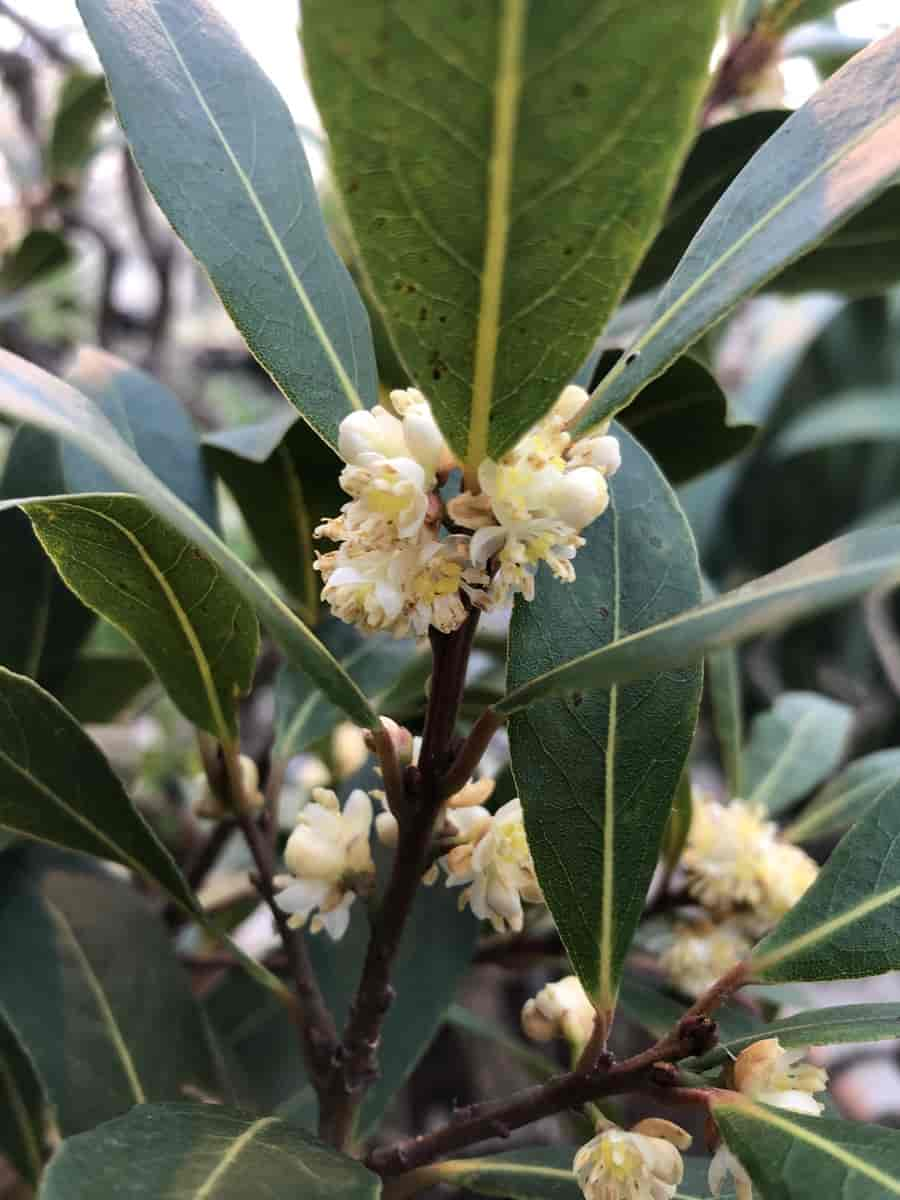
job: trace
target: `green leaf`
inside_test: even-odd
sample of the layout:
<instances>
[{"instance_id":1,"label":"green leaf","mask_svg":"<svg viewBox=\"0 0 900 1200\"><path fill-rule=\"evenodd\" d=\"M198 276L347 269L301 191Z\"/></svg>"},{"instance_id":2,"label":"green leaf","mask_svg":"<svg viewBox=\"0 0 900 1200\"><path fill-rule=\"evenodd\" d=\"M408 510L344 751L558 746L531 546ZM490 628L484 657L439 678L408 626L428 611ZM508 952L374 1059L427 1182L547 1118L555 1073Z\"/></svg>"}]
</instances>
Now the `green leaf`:
<instances>
[{"instance_id":1,"label":"green leaf","mask_svg":"<svg viewBox=\"0 0 900 1200\"><path fill-rule=\"evenodd\" d=\"M900 905L900 782L888 790L839 843L815 882L798 903L755 948L751 960L754 978L773 982L830 980L875 975L900 968L900 944L895 933Z\"/></svg>"},{"instance_id":2,"label":"green leaf","mask_svg":"<svg viewBox=\"0 0 900 1200\"><path fill-rule=\"evenodd\" d=\"M691 356L683 356L646 388L637 402L624 411L622 422L651 454L672 483L680 483L716 466L739 453L749 445L757 431L756 425L742 417L705 366ZM593 375L592 387L596 385L620 357L619 352L609 351L601 355Z\"/></svg>"},{"instance_id":3,"label":"green leaf","mask_svg":"<svg viewBox=\"0 0 900 1200\"><path fill-rule=\"evenodd\" d=\"M585 691L569 699L549 699L514 717L509 730L512 763L538 878L575 970L600 1011L610 1013L614 1007L622 964L644 905L670 810L694 732L702 680L700 668L657 672L630 687ZM516 604L510 628L508 682L514 696L576 655L594 652L676 613L700 598L700 579L693 539L673 493L652 460L628 434L620 431L623 465L612 491L609 511L584 532L588 542L577 554L575 582L564 588L544 570L538 577L534 602Z\"/></svg>"},{"instance_id":4,"label":"green leaf","mask_svg":"<svg viewBox=\"0 0 900 1200\"><path fill-rule=\"evenodd\" d=\"M43 1161L48 1155L47 1134L50 1123L43 1088L32 1060L0 1008L0 1153L11 1163L26 1182L36 1188L43 1169Z\"/></svg>"},{"instance_id":5,"label":"green leaf","mask_svg":"<svg viewBox=\"0 0 900 1200\"><path fill-rule=\"evenodd\" d=\"M743 758L743 794L749 803L763 805L772 815L782 812L808 793L836 768L840 760L855 716L850 706L811 692L786 692L779 697L772 708L754 718Z\"/></svg>"},{"instance_id":6,"label":"green leaf","mask_svg":"<svg viewBox=\"0 0 900 1200\"><path fill-rule=\"evenodd\" d=\"M693 816L692 787L689 769L685 767L677 786L665 830L661 856L663 863L669 871L673 871L679 862L687 840Z\"/></svg>"},{"instance_id":7,"label":"green leaf","mask_svg":"<svg viewBox=\"0 0 900 1200\"><path fill-rule=\"evenodd\" d=\"M0 668L0 825L25 836L120 863L155 882L183 907L194 910L194 897L165 847L132 805L122 785L97 746L55 699L29 679Z\"/></svg>"},{"instance_id":8,"label":"green leaf","mask_svg":"<svg viewBox=\"0 0 900 1200\"><path fill-rule=\"evenodd\" d=\"M848 63L775 133L743 169L705 221L658 300L645 329L601 384L579 426L584 430L621 409L738 302L821 241L890 184L900 168L900 31L883 38Z\"/></svg>"},{"instance_id":9,"label":"green leaf","mask_svg":"<svg viewBox=\"0 0 900 1200\"><path fill-rule=\"evenodd\" d=\"M281 1200L377 1200L381 1190L380 1180L357 1162L329 1148L274 1116L251 1120L241 1113L217 1106L193 1104L157 1104L138 1107L128 1115L66 1142L47 1172L41 1195L42 1200L106 1200L126 1185L133 1200L246 1200L252 1196Z\"/></svg>"},{"instance_id":10,"label":"green leaf","mask_svg":"<svg viewBox=\"0 0 900 1200\"><path fill-rule=\"evenodd\" d=\"M763 1197L780 1200L812 1200L816 1197L846 1197L855 1200L883 1200L890 1195L900 1195L900 1133L879 1126L799 1115L792 1112L746 1102L731 1104L721 1100L713 1105L713 1117L730 1149L740 1160Z\"/></svg>"},{"instance_id":11,"label":"green leaf","mask_svg":"<svg viewBox=\"0 0 900 1200\"><path fill-rule=\"evenodd\" d=\"M782 836L790 841L799 842L828 835L843 829L860 817L881 798L885 791L900 781L900 749L891 749L867 755L852 763L826 785L795 821L783 831Z\"/></svg>"},{"instance_id":12,"label":"green leaf","mask_svg":"<svg viewBox=\"0 0 900 1200\"><path fill-rule=\"evenodd\" d=\"M775 440L771 451L781 459L830 447L868 441L883 442L900 439L900 395L895 390L873 388L844 393L803 413L783 430Z\"/></svg>"},{"instance_id":13,"label":"green leaf","mask_svg":"<svg viewBox=\"0 0 900 1200\"><path fill-rule=\"evenodd\" d=\"M673 1030L684 1016L686 1005L660 989L660 980L650 983L632 971L626 970L623 974L619 999L620 1010L629 1020L643 1028L655 1038L661 1038ZM715 1015L721 1036L729 1041L752 1033L760 1025L745 1006L731 1002L722 1006Z\"/></svg>"},{"instance_id":14,"label":"green leaf","mask_svg":"<svg viewBox=\"0 0 900 1200\"><path fill-rule=\"evenodd\" d=\"M68 712L80 723L108 723L114 721L126 707L148 684L153 676L147 664L140 659L124 655L98 654L84 654L77 658L59 691L59 699Z\"/></svg>"},{"instance_id":15,"label":"green leaf","mask_svg":"<svg viewBox=\"0 0 900 1200\"><path fill-rule=\"evenodd\" d=\"M254 355L318 434L336 447L338 424L347 411L376 403L377 376L367 315L349 274L329 242L302 145L285 102L209 0L150 0L137 6L130 0L78 0L79 10L103 65L116 110L140 170L173 227L203 266Z\"/></svg>"},{"instance_id":16,"label":"green leaf","mask_svg":"<svg viewBox=\"0 0 900 1200\"><path fill-rule=\"evenodd\" d=\"M256 609L259 617L292 662L309 673L336 704L358 725L372 727L377 719L363 696L308 628L276 596L263 586L254 573L172 492L140 460L96 407L75 389L12 354L0 350L0 411L24 422L55 433L81 448L109 471L111 477L140 495L184 536L206 553Z\"/></svg>"},{"instance_id":17,"label":"green leaf","mask_svg":"<svg viewBox=\"0 0 900 1200\"><path fill-rule=\"evenodd\" d=\"M728 647L706 655L706 676L713 721L719 745L720 756L731 796L738 797L743 796L743 712L739 656L734 647Z\"/></svg>"},{"instance_id":18,"label":"green leaf","mask_svg":"<svg viewBox=\"0 0 900 1200\"><path fill-rule=\"evenodd\" d=\"M13 292L28 287L70 265L73 257L71 248L62 235L53 230L33 229L26 234L21 242L4 256L0 274L0 289L6 292Z\"/></svg>"},{"instance_id":19,"label":"green leaf","mask_svg":"<svg viewBox=\"0 0 900 1200\"><path fill-rule=\"evenodd\" d=\"M68 74L61 87L52 121L46 152L46 166L48 174L53 180L66 180L77 174L86 164L94 148L97 126L109 107L109 99L104 76L75 69Z\"/></svg>"},{"instance_id":20,"label":"green leaf","mask_svg":"<svg viewBox=\"0 0 900 1200\"><path fill-rule=\"evenodd\" d=\"M258 626L251 605L211 560L136 497L116 495L86 495L65 499L29 502L23 505L43 546L62 577L83 602L132 639L155 670L170 697L188 719L224 743L237 742L237 701L251 686L259 642Z\"/></svg>"},{"instance_id":21,"label":"green leaf","mask_svg":"<svg viewBox=\"0 0 900 1200\"><path fill-rule=\"evenodd\" d=\"M509 715L554 694L575 692L578 688L605 687L638 679L653 673L698 660L705 652L736 643L764 629L841 604L879 584L887 586L900 580L900 525L849 534L828 543L780 569L709 602L556 667L513 689L496 708L499 713Z\"/></svg>"},{"instance_id":22,"label":"green leaf","mask_svg":"<svg viewBox=\"0 0 900 1200\"><path fill-rule=\"evenodd\" d=\"M472 467L507 450L550 406L586 356L624 289L658 220L689 138L708 75L708 60L722 8L721 0L675 0L642 15L611 0L560 0L550 5L517 0L471 5L434 0L408 0L388 8L378 0L336 6L325 0L303 0L303 41L314 93L330 137L334 166L370 284L405 368L430 398L437 418L455 452Z\"/></svg>"},{"instance_id":23,"label":"green leaf","mask_svg":"<svg viewBox=\"0 0 900 1200\"><path fill-rule=\"evenodd\" d=\"M192 995L188 978L175 958L164 926L131 887L74 857L34 850L21 854L16 869L5 874L0 910L0 935L7 961L16 965L0 976L0 1007L33 1057L64 1136L86 1130L147 1100L178 1099L193 1095L221 1098L221 1085L215 1053L201 1012Z\"/></svg>"},{"instance_id":24,"label":"green leaf","mask_svg":"<svg viewBox=\"0 0 900 1200\"><path fill-rule=\"evenodd\" d=\"M314 554L313 532L323 518L336 515L347 498L338 485L342 462L293 411L280 412L264 422L206 436L203 443L214 468L233 495L262 556L291 595L297 597L313 623L319 612L320 576L313 570Z\"/></svg>"},{"instance_id":25,"label":"green leaf","mask_svg":"<svg viewBox=\"0 0 900 1200\"><path fill-rule=\"evenodd\" d=\"M900 1034L900 1004L882 1003L848 1005L802 1012L766 1025L751 1033L724 1041L708 1053L690 1063L691 1070L708 1070L727 1063L753 1043L771 1037L778 1038L785 1049L814 1046L872 1042L896 1039Z\"/></svg>"},{"instance_id":26,"label":"green leaf","mask_svg":"<svg viewBox=\"0 0 900 1200\"><path fill-rule=\"evenodd\" d=\"M212 480L204 460L193 424L181 401L167 388L151 376L103 350L91 347L81 347L66 377L70 385L93 401L135 453L158 478L167 487L213 529L218 527L218 514ZM63 443L62 462L68 492L107 492L134 491L97 464L91 456L72 445Z\"/></svg>"},{"instance_id":27,"label":"green leaf","mask_svg":"<svg viewBox=\"0 0 900 1200\"><path fill-rule=\"evenodd\" d=\"M841 0L774 0L769 5L764 20L766 28L775 32L783 32L792 27L803 23L815 21L828 16L839 4Z\"/></svg>"}]
</instances>

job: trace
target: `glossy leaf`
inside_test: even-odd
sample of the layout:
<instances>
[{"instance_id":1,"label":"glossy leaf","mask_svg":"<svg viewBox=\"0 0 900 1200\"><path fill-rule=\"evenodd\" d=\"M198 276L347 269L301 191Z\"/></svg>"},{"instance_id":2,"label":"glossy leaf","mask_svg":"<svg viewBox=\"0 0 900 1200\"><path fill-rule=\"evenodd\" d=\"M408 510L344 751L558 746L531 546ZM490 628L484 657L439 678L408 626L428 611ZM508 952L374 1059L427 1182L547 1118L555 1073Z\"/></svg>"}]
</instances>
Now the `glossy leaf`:
<instances>
[{"instance_id":1,"label":"glossy leaf","mask_svg":"<svg viewBox=\"0 0 900 1200\"><path fill-rule=\"evenodd\" d=\"M0 271L0 288L6 292L14 292L28 287L52 275L71 263L73 256L71 248L62 235L53 230L33 229L27 233L19 244L5 254Z\"/></svg>"},{"instance_id":2,"label":"glossy leaf","mask_svg":"<svg viewBox=\"0 0 900 1200\"><path fill-rule=\"evenodd\" d=\"M622 408L738 302L821 241L892 182L900 166L900 31L876 42L837 73L771 137L737 177L702 225L658 300L645 330L629 348L629 353L605 378L580 426L585 429Z\"/></svg>"},{"instance_id":3,"label":"glossy leaf","mask_svg":"<svg viewBox=\"0 0 900 1200\"><path fill-rule=\"evenodd\" d=\"M50 1115L45 1101L44 1090L33 1061L5 1016L0 1009L0 1154L11 1163L22 1178L33 1187L37 1187L45 1159L48 1155L47 1135L50 1124Z\"/></svg>"},{"instance_id":4,"label":"glossy leaf","mask_svg":"<svg viewBox=\"0 0 900 1200\"><path fill-rule=\"evenodd\" d=\"M900 782L887 791L839 843L810 889L784 918L755 948L751 959L754 977L772 982L829 980L874 975L900 968L900 944L895 933L900 905Z\"/></svg>"},{"instance_id":5,"label":"glossy leaf","mask_svg":"<svg viewBox=\"0 0 900 1200\"><path fill-rule=\"evenodd\" d=\"M156 672L173 701L190 721L224 743L237 741L237 701L251 686L260 637L253 608L214 563L139 499L130 496L84 495L67 499L28 502L24 507L42 544L64 580L79 598L134 641Z\"/></svg>"},{"instance_id":6,"label":"glossy leaf","mask_svg":"<svg viewBox=\"0 0 900 1200\"><path fill-rule=\"evenodd\" d=\"M673 800L694 731L702 679L700 668L655 672L630 687L599 688L564 699L548 699L513 718L509 729L512 764L538 878L572 963L586 989L601 1011L613 1010L624 957L641 914ZM508 683L514 694L580 653L591 653L676 614L700 598L700 579L693 539L672 492L652 460L628 434L620 431L623 465L615 480L609 511L584 532L588 543L577 553L576 580L564 588L544 570L538 578L534 602L516 604L510 629Z\"/></svg>"},{"instance_id":7,"label":"glossy leaf","mask_svg":"<svg viewBox=\"0 0 900 1200\"><path fill-rule=\"evenodd\" d=\"M4 971L0 980L0 1007L34 1060L64 1137L80 1132L146 1101L198 1095L221 1099L221 1086L215 1053L200 1010L192 996L188 978L175 958L165 929L141 898L124 883L72 856L33 850L21 855L16 869L5 874L0 910L0 928L5 954L17 969Z\"/></svg>"},{"instance_id":8,"label":"glossy leaf","mask_svg":"<svg viewBox=\"0 0 900 1200\"><path fill-rule=\"evenodd\" d=\"M774 442L773 453L783 458L831 447L866 441L881 442L900 439L900 393L887 389L872 389L840 395L807 411L784 429Z\"/></svg>"},{"instance_id":9,"label":"glossy leaf","mask_svg":"<svg viewBox=\"0 0 900 1200\"><path fill-rule=\"evenodd\" d=\"M761 805L773 814L782 812L808 793L835 769L841 760L854 718L852 707L817 694L806 692L788 692L779 697L772 708L754 718L743 760L743 795L749 803Z\"/></svg>"},{"instance_id":10,"label":"glossy leaf","mask_svg":"<svg viewBox=\"0 0 900 1200\"><path fill-rule=\"evenodd\" d=\"M218 528L218 514L211 476L206 466L191 419L181 401L160 382L125 361L94 347L81 347L66 378L72 386L93 401L135 453L163 483L213 529ZM62 462L67 492L114 492L134 490L105 470L89 455L70 444L63 443Z\"/></svg>"},{"instance_id":11,"label":"glossy leaf","mask_svg":"<svg viewBox=\"0 0 900 1200\"><path fill-rule=\"evenodd\" d=\"M302 145L288 109L277 91L209 0L78 0L78 7L101 60L117 112L139 168L168 219L206 271L252 351L287 397L324 439L335 446L340 418L353 409L376 403L376 369L367 316L350 276L329 242Z\"/></svg>"},{"instance_id":12,"label":"glossy leaf","mask_svg":"<svg viewBox=\"0 0 900 1200\"><path fill-rule=\"evenodd\" d=\"M749 1103L730 1104L724 1101L714 1103L712 1114L727 1144L742 1163L762 1196L788 1200L812 1200L816 1197L850 1197L854 1200L881 1200L900 1193L900 1133L880 1126L799 1115L793 1112Z\"/></svg>"},{"instance_id":13,"label":"glossy leaf","mask_svg":"<svg viewBox=\"0 0 900 1200\"><path fill-rule=\"evenodd\" d=\"M341 1200L378 1200L381 1181L358 1162L327 1147L282 1120L270 1116L252 1120L242 1113L218 1106L194 1104L154 1104L137 1107L130 1114L66 1142L48 1170L42 1190L42 1200L100 1200L113 1194L126 1178L129 1196L139 1200L247 1200L251 1196L265 1196L269 1200Z\"/></svg>"},{"instance_id":14,"label":"glossy leaf","mask_svg":"<svg viewBox=\"0 0 900 1200\"><path fill-rule=\"evenodd\" d=\"M783 836L789 840L799 842L828 835L845 828L860 817L881 798L885 791L900 781L900 748L872 753L851 763L825 787L803 811L797 819L783 831Z\"/></svg>"},{"instance_id":15,"label":"glossy leaf","mask_svg":"<svg viewBox=\"0 0 900 1200\"><path fill-rule=\"evenodd\" d=\"M516 0L470 5L411 0L387 9L377 0L337 7L325 0L303 0L303 44L316 99L329 134L335 168L372 290L406 369L431 399L438 420L455 451L474 467L488 454L498 458L546 411L583 361L626 285L657 222L691 131L708 75L708 59L722 7L720 0L673 0L645 15L607 0L560 0L552 5Z\"/></svg>"},{"instance_id":16,"label":"glossy leaf","mask_svg":"<svg viewBox=\"0 0 900 1200\"><path fill-rule=\"evenodd\" d=\"M50 131L46 153L46 167L51 179L68 181L85 166L94 148L97 126L109 107L109 99L104 76L75 69L68 74L60 89Z\"/></svg>"},{"instance_id":17,"label":"glossy leaf","mask_svg":"<svg viewBox=\"0 0 900 1200\"><path fill-rule=\"evenodd\" d=\"M321 580L313 568L315 558L313 532L323 518L336 515L347 499L337 483L343 464L292 411L278 414L259 424L208 435L204 444L210 461L235 498L262 556L291 595L297 597L312 622L318 617Z\"/></svg>"},{"instance_id":18,"label":"glossy leaf","mask_svg":"<svg viewBox=\"0 0 900 1200\"><path fill-rule=\"evenodd\" d=\"M641 678L654 672L698 660L706 651L735 643L773 625L781 625L829 607L835 607L877 585L900 581L900 527L892 526L843 536L775 571L703 605L554 668L513 689L496 708L500 713L512 714L549 696L589 687L607 687Z\"/></svg>"},{"instance_id":19,"label":"glossy leaf","mask_svg":"<svg viewBox=\"0 0 900 1200\"><path fill-rule=\"evenodd\" d=\"M143 660L125 655L95 654L83 654L76 659L59 691L59 699L68 712L79 722L99 724L112 722L149 683L153 677L151 670Z\"/></svg>"},{"instance_id":20,"label":"glossy leaf","mask_svg":"<svg viewBox=\"0 0 900 1200\"><path fill-rule=\"evenodd\" d=\"M777 1020L741 1037L728 1039L707 1054L691 1062L691 1069L706 1070L727 1063L748 1046L765 1038L776 1037L785 1049L813 1046L862 1043L900 1038L900 1004L882 1003L878 1004L859 1004L824 1008L795 1014L782 1020Z\"/></svg>"},{"instance_id":21,"label":"glossy leaf","mask_svg":"<svg viewBox=\"0 0 900 1200\"><path fill-rule=\"evenodd\" d=\"M16 419L60 435L90 455L121 484L135 491L182 534L210 557L223 573L254 606L260 619L284 650L287 658L312 676L335 703L339 705L355 723L369 728L376 719L365 699L313 634L284 604L260 582L254 573L172 492L139 459L95 406L75 389L12 354L0 350L0 410Z\"/></svg>"}]
</instances>

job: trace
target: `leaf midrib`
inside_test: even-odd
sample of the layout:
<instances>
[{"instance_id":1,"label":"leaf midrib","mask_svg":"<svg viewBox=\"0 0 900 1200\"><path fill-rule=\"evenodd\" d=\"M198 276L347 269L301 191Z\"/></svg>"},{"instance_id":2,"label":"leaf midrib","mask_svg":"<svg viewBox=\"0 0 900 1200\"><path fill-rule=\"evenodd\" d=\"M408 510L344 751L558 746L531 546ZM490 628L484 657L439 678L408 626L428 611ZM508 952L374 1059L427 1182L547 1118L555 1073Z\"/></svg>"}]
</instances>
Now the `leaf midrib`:
<instances>
[{"instance_id":1,"label":"leaf midrib","mask_svg":"<svg viewBox=\"0 0 900 1200\"><path fill-rule=\"evenodd\" d=\"M208 1200L213 1194L213 1189L231 1168L249 1143L253 1140L268 1126L280 1123L277 1117L265 1117L258 1120L251 1125L233 1142L212 1171L194 1195L194 1200Z\"/></svg>"},{"instance_id":2,"label":"leaf midrib","mask_svg":"<svg viewBox=\"0 0 900 1200\"><path fill-rule=\"evenodd\" d=\"M615 796L618 710L619 688L615 685L610 689L604 774L603 873L602 884L599 977L599 999L600 1009L608 1023L615 1005L616 991L613 981L614 906L615 892ZM612 644L619 640L621 628L620 530L618 509L613 502L611 514L612 579L613 583Z\"/></svg>"}]
</instances>

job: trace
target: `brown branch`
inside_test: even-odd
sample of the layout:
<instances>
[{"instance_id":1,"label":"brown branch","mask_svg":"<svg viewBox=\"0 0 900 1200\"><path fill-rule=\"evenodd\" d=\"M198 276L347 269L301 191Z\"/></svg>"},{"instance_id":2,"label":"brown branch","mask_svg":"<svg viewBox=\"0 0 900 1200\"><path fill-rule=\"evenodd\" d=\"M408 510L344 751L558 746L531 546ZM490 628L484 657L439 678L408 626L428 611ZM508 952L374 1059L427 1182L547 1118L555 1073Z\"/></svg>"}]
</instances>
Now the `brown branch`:
<instances>
[{"instance_id":1,"label":"brown branch","mask_svg":"<svg viewBox=\"0 0 900 1200\"><path fill-rule=\"evenodd\" d=\"M503 718L490 708L486 708L476 721L443 781L444 795L449 796L460 790L469 780L483 757L494 734L502 727Z\"/></svg>"},{"instance_id":2,"label":"brown branch","mask_svg":"<svg viewBox=\"0 0 900 1200\"><path fill-rule=\"evenodd\" d=\"M335 1065L327 1099L323 1099L319 1135L338 1147L346 1144L357 1108L378 1070L378 1050L383 1022L395 995L390 980L400 943L430 851L434 828L444 800L443 778L452 761L452 741L479 612L474 609L460 628L449 635L430 628L433 663L432 683L421 750L417 767L407 769L404 804L397 815L400 827L399 843L386 893L374 916L371 936L358 990L343 1035L343 1054Z\"/></svg>"}]
</instances>

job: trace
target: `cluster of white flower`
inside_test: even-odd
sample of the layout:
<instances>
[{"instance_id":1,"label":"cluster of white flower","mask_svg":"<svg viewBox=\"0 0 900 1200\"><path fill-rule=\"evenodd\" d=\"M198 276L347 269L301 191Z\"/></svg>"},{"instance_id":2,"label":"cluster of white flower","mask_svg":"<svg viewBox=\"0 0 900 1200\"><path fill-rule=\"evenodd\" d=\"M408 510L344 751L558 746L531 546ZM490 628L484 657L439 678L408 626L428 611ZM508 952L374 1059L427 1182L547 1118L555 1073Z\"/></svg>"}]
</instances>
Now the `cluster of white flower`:
<instances>
[{"instance_id":1,"label":"cluster of white flower","mask_svg":"<svg viewBox=\"0 0 900 1200\"><path fill-rule=\"evenodd\" d=\"M820 1116L825 1106L814 1098L814 1094L825 1090L828 1082L827 1071L804 1060L806 1048L784 1050L777 1038L768 1038L755 1043L740 1053L730 1069L734 1090L757 1102L811 1116ZM733 1178L737 1200L752 1200L752 1183L744 1167L723 1142L717 1149L709 1168L709 1185L714 1197L719 1197L729 1175Z\"/></svg>"},{"instance_id":2,"label":"cluster of white flower","mask_svg":"<svg viewBox=\"0 0 900 1200\"><path fill-rule=\"evenodd\" d=\"M468 604L487 609L508 601L515 592L533 598L535 573L542 560L563 581L575 579L571 560L584 541L580 531L604 511L608 503L607 479L620 465L617 439L601 433L573 443L566 426L589 399L583 388L566 387L553 410L499 463L486 458L477 471L480 493L462 492L444 506L438 491L456 464L422 394L415 389L391 391L392 413L381 407L348 415L339 428L339 450L346 464L339 481L351 499L338 516L320 524L315 535L338 544L338 549L319 555L316 564L324 582L322 596L338 617L367 631L385 630L397 636L423 635L430 625L449 633L464 621ZM441 527L449 522L472 533L441 534Z\"/></svg>"},{"instance_id":3,"label":"cluster of white flower","mask_svg":"<svg viewBox=\"0 0 900 1200\"><path fill-rule=\"evenodd\" d=\"M590 1040L594 1027L596 1011L577 976L572 975L545 985L534 997L525 1002L521 1015L522 1027L527 1036L535 1041L547 1042L563 1036L577 1053Z\"/></svg>"},{"instance_id":4,"label":"cluster of white flower","mask_svg":"<svg viewBox=\"0 0 900 1200\"><path fill-rule=\"evenodd\" d=\"M691 826L680 864L686 874L689 894L706 910L701 918L676 924L671 945L662 956L662 964L675 984L686 993L697 995L743 958L757 939L770 929L795 905L816 878L818 866L802 849L780 840L776 823L766 819L766 811L737 799L726 805L695 791Z\"/></svg>"},{"instance_id":5,"label":"cluster of white flower","mask_svg":"<svg viewBox=\"0 0 900 1200\"><path fill-rule=\"evenodd\" d=\"M690 1146L692 1137L678 1125L660 1118L645 1118L628 1132L604 1120L600 1133L579 1149L574 1159L573 1171L586 1200L671 1200L683 1178L684 1168L681 1152Z\"/></svg>"}]
</instances>

